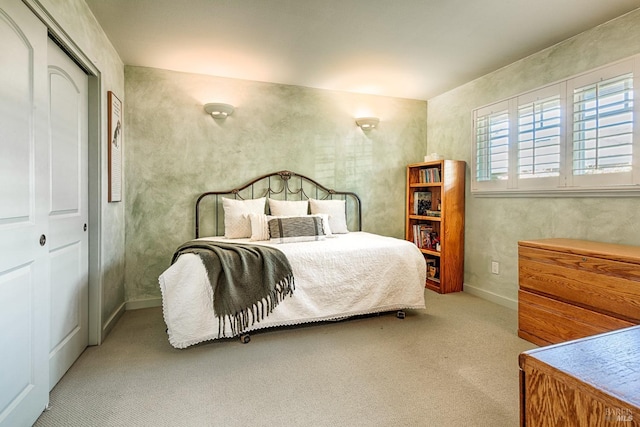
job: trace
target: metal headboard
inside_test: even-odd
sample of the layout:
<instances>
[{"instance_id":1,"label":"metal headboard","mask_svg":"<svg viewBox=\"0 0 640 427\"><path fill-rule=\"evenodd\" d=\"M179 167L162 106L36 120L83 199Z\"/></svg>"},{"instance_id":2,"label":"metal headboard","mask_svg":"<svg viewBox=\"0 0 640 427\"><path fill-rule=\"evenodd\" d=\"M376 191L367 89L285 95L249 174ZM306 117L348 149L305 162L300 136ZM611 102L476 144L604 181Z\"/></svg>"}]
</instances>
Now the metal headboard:
<instances>
[{"instance_id":1,"label":"metal headboard","mask_svg":"<svg viewBox=\"0 0 640 427\"><path fill-rule=\"evenodd\" d=\"M222 235L220 231L224 228L222 204L221 200L222 196L231 196L235 199L250 199L264 197L272 197L281 200L306 200L310 198L321 200L337 198L345 200L345 208L349 225L354 225L354 230L362 231L361 201L358 195L352 192L338 191L328 188L308 177L288 170L283 170L258 177L240 187L231 190L206 192L201 194L198 198L195 205L195 237L199 239L201 232L201 220L206 219L201 215L201 210L211 210L204 206L208 203L212 203L214 225L211 227L215 236ZM298 188L292 188L296 183Z\"/></svg>"}]
</instances>

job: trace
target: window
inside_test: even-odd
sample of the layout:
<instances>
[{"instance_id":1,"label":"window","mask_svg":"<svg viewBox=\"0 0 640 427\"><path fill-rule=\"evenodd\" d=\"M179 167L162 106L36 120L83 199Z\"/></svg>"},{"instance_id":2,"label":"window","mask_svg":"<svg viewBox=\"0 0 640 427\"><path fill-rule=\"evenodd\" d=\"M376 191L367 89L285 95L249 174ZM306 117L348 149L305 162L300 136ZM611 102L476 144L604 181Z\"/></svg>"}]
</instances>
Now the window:
<instances>
[{"instance_id":1,"label":"window","mask_svg":"<svg viewBox=\"0 0 640 427\"><path fill-rule=\"evenodd\" d=\"M529 103L518 107L518 179L559 176L560 170L560 149L561 111L559 94L549 98Z\"/></svg>"},{"instance_id":2,"label":"window","mask_svg":"<svg viewBox=\"0 0 640 427\"><path fill-rule=\"evenodd\" d=\"M640 54L634 58L581 75L474 110L474 135L472 192L479 194L490 193L579 193L601 190L634 190L640 192L640 131L634 121L638 114L633 83L640 81Z\"/></svg>"},{"instance_id":3,"label":"window","mask_svg":"<svg viewBox=\"0 0 640 427\"><path fill-rule=\"evenodd\" d=\"M508 177L509 128L508 111L506 108L499 111L489 111L476 118L476 138L477 146L476 169L476 180L481 181L503 180Z\"/></svg>"},{"instance_id":4,"label":"window","mask_svg":"<svg viewBox=\"0 0 640 427\"><path fill-rule=\"evenodd\" d=\"M631 171L632 163L633 133L633 76L631 73L575 89L573 96L573 175L627 172Z\"/></svg>"}]
</instances>

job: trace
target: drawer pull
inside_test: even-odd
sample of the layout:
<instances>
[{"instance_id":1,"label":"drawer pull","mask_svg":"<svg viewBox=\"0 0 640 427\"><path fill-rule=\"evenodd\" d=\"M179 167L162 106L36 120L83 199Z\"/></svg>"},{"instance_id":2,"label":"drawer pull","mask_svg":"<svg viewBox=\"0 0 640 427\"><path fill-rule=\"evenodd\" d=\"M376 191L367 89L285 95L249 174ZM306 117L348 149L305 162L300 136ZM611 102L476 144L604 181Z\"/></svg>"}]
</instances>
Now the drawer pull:
<instances>
[{"instance_id":1,"label":"drawer pull","mask_svg":"<svg viewBox=\"0 0 640 427\"><path fill-rule=\"evenodd\" d=\"M583 262L586 262L587 260L586 256L585 258L584 256L582 259Z\"/></svg>"}]
</instances>

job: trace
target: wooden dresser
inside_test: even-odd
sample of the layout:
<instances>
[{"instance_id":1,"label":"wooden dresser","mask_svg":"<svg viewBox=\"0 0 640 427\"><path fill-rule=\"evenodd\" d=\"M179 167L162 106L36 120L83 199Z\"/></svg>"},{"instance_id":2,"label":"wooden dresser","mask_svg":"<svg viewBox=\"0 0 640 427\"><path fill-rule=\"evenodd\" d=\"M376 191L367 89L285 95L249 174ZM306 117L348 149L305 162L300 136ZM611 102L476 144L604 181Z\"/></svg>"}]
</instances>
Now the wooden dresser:
<instances>
[{"instance_id":1,"label":"wooden dresser","mask_svg":"<svg viewBox=\"0 0 640 427\"><path fill-rule=\"evenodd\" d=\"M521 426L532 427L583 426L587 427L606 426L632 427L640 425L640 325L612 332L524 352L519 356L520 374L520 402Z\"/></svg>"},{"instance_id":2,"label":"wooden dresser","mask_svg":"<svg viewBox=\"0 0 640 427\"><path fill-rule=\"evenodd\" d=\"M553 344L640 324L640 247L567 239L544 239L518 242L519 264L518 320L518 336L539 345Z\"/></svg>"}]
</instances>

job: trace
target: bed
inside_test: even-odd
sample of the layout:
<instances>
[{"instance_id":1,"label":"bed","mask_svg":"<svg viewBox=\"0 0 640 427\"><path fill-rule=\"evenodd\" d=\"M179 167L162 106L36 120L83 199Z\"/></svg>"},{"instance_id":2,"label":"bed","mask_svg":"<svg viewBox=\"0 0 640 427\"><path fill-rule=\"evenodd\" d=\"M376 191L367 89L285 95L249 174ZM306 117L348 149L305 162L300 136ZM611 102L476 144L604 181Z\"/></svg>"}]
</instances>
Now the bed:
<instances>
[{"instance_id":1,"label":"bed","mask_svg":"<svg viewBox=\"0 0 640 427\"><path fill-rule=\"evenodd\" d=\"M162 294L163 313L171 346L184 348L206 341L236 337L248 343L250 333L261 329L328 321L375 313L396 312L401 319L405 310L425 309L424 288L426 269L424 258L416 246L407 241L361 231L362 225L361 202L355 193L332 190L305 176L289 171L280 171L259 177L236 189L203 193L197 199L195 209L195 238L177 248L170 267L159 276L159 283ZM226 300L221 290L230 286L232 293L243 293L245 278L253 287L258 278L273 282L261 297L233 315L227 315L227 305L237 307ZM273 264L266 262L273 253L277 254L275 266L248 275L246 270L256 258L259 269ZM240 253L242 269L227 265L229 252L235 258Z\"/></svg>"}]
</instances>

